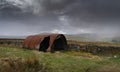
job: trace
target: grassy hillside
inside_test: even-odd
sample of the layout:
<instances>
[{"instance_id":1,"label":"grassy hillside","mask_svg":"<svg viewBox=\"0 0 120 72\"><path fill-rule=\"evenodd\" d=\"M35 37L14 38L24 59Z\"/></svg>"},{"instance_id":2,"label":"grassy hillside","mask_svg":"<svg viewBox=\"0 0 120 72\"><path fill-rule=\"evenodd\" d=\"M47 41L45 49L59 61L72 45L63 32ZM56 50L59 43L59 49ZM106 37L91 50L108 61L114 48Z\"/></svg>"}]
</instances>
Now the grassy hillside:
<instances>
[{"instance_id":1,"label":"grassy hillside","mask_svg":"<svg viewBox=\"0 0 120 72\"><path fill-rule=\"evenodd\" d=\"M66 41L69 43L67 44L72 44L85 45L91 44L91 45L104 46L109 46L107 47L111 46L116 47L120 47L120 43L108 42L101 42L97 41L99 42L95 41L97 42L84 41L79 41L71 40Z\"/></svg>"},{"instance_id":2,"label":"grassy hillside","mask_svg":"<svg viewBox=\"0 0 120 72\"><path fill-rule=\"evenodd\" d=\"M45 53L37 51L31 50L27 50L16 47L10 46L0 46L0 72L120 72L120 55L118 54L119 55L102 56L93 55L89 53L78 52L72 51L64 51L52 53Z\"/></svg>"},{"instance_id":3,"label":"grassy hillside","mask_svg":"<svg viewBox=\"0 0 120 72\"><path fill-rule=\"evenodd\" d=\"M74 35L66 35L66 38L69 40L81 41L85 41L96 42L96 41L103 42L111 42L120 43L120 36L116 37L108 37L100 35L94 34L93 34L89 33L91 34L87 33L85 34L80 34L76 35L78 34Z\"/></svg>"}]
</instances>

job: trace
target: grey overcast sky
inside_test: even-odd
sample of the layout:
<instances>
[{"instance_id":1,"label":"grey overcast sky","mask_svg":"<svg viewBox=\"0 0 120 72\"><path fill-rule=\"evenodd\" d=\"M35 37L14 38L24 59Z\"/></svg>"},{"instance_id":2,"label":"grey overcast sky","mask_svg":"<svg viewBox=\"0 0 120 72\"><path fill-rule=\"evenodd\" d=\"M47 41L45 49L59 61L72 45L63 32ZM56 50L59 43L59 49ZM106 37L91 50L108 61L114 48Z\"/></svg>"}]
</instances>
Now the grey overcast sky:
<instances>
[{"instance_id":1,"label":"grey overcast sky","mask_svg":"<svg viewBox=\"0 0 120 72\"><path fill-rule=\"evenodd\" d=\"M14 35L19 36L32 34L47 33L56 33L71 34L90 33L96 33L102 35L106 35L111 36L120 35L120 0L0 0L0 35Z\"/></svg>"}]
</instances>

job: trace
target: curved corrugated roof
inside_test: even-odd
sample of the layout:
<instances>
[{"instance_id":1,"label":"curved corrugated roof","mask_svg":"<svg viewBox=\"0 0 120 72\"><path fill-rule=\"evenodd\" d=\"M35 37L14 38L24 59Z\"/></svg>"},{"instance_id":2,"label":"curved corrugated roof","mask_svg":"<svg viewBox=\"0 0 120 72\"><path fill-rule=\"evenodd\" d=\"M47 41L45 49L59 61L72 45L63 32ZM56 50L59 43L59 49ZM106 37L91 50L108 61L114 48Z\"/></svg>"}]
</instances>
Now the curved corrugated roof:
<instances>
[{"instance_id":1,"label":"curved corrugated roof","mask_svg":"<svg viewBox=\"0 0 120 72\"><path fill-rule=\"evenodd\" d=\"M61 51L63 48L64 50L66 46L67 48L67 42L65 36L62 34L42 34L38 35L32 35L27 37L24 42L23 47L25 48L34 49L43 50L39 48L43 48L41 47L45 48L45 51L52 51L54 48L57 50L56 46L57 48L56 44L59 45L61 44ZM54 46L55 44L55 47Z\"/></svg>"}]
</instances>

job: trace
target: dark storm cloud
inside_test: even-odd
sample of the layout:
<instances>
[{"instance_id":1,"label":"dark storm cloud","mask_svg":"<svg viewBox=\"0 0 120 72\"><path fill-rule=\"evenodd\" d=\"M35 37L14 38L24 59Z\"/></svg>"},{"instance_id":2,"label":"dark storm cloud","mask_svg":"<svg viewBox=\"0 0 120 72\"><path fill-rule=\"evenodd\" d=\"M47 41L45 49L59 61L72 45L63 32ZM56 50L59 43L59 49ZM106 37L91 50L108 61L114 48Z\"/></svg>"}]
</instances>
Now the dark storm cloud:
<instances>
[{"instance_id":1,"label":"dark storm cloud","mask_svg":"<svg viewBox=\"0 0 120 72\"><path fill-rule=\"evenodd\" d=\"M72 34L79 33L90 33L92 32L106 34L115 34L119 33L120 21L119 22L120 16L120 1L118 0L0 0L0 15L1 27L3 24L1 23L5 21L9 22L4 24L7 24L3 26L8 26L8 31L10 25L14 25L14 27L18 28L18 26L25 29L21 30L22 31L26 32L31 31L30 33L41 33L38 31L45 32L53 32L72 33ZM1 35L3 33L1 32L0 32ZM76 32L72 31L75 30Z\"/></svg>"},{"instance_id":2,"label":"dark storm cloud","mask_svg":"<svg viewBox=\"0 0 120 72\"><path fill-rule=\"evenodd\" d=\"M2 12L4 14L14 15L18 15L22 13L23 14L33 14L31 13L39 15L42 14L46 15L47 14L63 14L68 15L74 17L72 16L78 17L82 19L89 17L101 19L103 18L107 18L109 17L113 18L116 17L114 18L120 17L120 4L119 6L120 1L118 0L113 0L115 1L111 0L1 0L0 8L0 12Z\"/></svg>"},{"instance_id":3,"label":"dark storm cloud","mask_svg":"<svg viewBox=\"0 0 120 72\"><path fill-rule=\"evenodd\" d=\"M89 22L87 23L95 25L96 24L101 24L106 25L104 24L111 25L106 23L106 22L110 22L111 20L115 20L120 19L120 4L119 6L120 1L118 0L113 0L115 1L111 0L86 0L80 1L80 0L72 6L67 10L66 14L71 15L69 16L73 17L73 19L81 21L84 21L85 23Z\"/></svg>"},{"instance_id":4,"label":"dark storm cloud","mask_svg":"<svg viewBox=\"0 0 120 72\"><path fill-rule=\"evenodd\" d=\"M118 17L120 14L119 15L120 9L120 4L119 6L120 1L118 0L113 0L115 1L111 0L1 0L1 4L0 9L2 8L3 10L7 9L9 9L5 11L7 11L10 10L8 11L18 12L18 13L22 11L20 10L26 11L27 9L27 12L32 12L39 13L42 11L40 10L45 10L50 12L51 11L59 11L58 13L63 11L63 13L72 15L76 15L77 17L77 15L86 14L91 14L97 16L102 16L100 15L105 16L103 15L108 16L113 16L113 17L117 15Z\"/></svg>"}]
</instances>

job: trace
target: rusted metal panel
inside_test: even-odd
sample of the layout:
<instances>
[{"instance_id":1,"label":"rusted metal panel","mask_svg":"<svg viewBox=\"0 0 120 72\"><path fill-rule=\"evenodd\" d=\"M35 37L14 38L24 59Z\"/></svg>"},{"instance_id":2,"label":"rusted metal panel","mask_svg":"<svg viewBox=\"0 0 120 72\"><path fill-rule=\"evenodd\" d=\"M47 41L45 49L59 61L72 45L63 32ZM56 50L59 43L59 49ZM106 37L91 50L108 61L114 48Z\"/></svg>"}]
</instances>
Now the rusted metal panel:
<instances>
[{"instance_id":1,"label":"rusted metal panel","mask_svg":"<svg viewBox=\"0 0 120 72\"><path fill-rule=\"evenodd\" d=\"M23 46L24 48L35 49L40 50L40 47L43 47L41 45L43 41L47 38L49 38L51 39L46 41L49 41L48 48L44 48L47 50L45 51L51 51L55 48L52 47L54 47L54 43L57 38L60 38L61 42L63 42L64 45L61 46L67 46L67 42L65 36L62 34L39 34L41 35L36 35L28 36L25 40ZM44 42L46 43L42 45L46 45L47 42ZM48 46L43 46L46 47ZM59 45L59 42L58 43Z\"/></svg>"}]
</instances>

